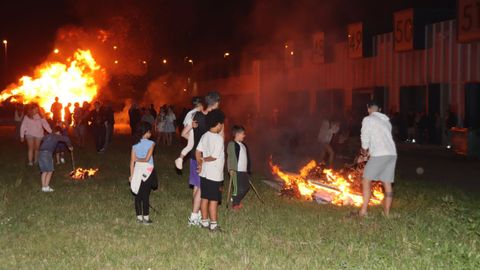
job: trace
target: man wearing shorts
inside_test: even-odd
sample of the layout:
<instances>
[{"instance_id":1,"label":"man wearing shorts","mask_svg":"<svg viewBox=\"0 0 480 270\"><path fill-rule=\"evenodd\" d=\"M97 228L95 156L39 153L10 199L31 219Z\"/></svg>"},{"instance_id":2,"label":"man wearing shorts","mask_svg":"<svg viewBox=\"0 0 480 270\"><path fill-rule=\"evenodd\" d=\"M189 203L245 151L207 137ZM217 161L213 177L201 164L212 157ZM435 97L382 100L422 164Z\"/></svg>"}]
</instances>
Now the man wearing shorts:
<instances>
[{"instance_id":1,"label":"man wearing shorts","mask_svg":"<svg viewBox=\"0 0 480 270\"><path fill-rule=\"evenodd\" d=\"M371 181L381 181L383 185L385 197L383 202L385 215L388 217L393 197L392 183L394 182L395 169L397 157L396 147L392 137L392 126L388 117L384 114L379 112L379 108L378 104L372 101L367 105L369 116L365 117L362 122L361 134L362 154L370 156L364 170L362 185L363 203L359 215L364 217L367 213L367 209L371 194Z\"/></svg>"},{"instance_id":2,"label":"man wearing shorts","mask_svg":"<svg viewBox=\"0 0 480 270\"><path fill-rule=\"evenodd\" d=\"M220 95L216 92L209 92L205 97L206 108L204 111L200 111L194 115L193 123L194 145L190 154L190 167L189 184L193 187L192 202L192 211L188 219L188 225L200 226L201 217L200 210L201 197L200 182L200 177L198 171L198 164L196 158L196 149L202 137L209 129L206 122L206 116L209 112L213 110L218 109L220 102Z\"/></svg>"}]
</instances>

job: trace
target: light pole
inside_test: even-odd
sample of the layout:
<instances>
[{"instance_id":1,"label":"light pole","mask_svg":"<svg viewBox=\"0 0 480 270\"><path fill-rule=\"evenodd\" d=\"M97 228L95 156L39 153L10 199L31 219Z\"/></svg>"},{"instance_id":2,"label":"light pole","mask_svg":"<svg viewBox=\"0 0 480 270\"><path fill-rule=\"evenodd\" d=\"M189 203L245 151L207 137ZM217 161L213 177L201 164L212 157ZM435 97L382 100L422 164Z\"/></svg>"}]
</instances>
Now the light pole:
<instances>
[{"instance_id":1,"label":"light pole","mask_svg":"<svg viewBox=\"0 0 480 270\"><path fill-rule=\"evenodd\" d=\"M8 76L8 57L8 42L5 38L2 43L3 43L4 49L4 83L7 83L9 77Z\"/></svg>"}]
</instances>

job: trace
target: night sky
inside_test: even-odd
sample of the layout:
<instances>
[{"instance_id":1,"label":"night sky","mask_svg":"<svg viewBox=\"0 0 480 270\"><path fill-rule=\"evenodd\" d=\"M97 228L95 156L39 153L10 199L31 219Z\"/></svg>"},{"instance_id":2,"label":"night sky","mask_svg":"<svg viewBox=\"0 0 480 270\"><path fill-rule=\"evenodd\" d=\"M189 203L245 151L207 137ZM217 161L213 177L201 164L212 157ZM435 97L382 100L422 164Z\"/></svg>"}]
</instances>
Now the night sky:
<instances>
[{"instance_id":1,"label":"night sky","mask_svg":"<svg viewBox=\"0 0 480 270\"><path fill-rule=\"evenodd\" d=\"M260 0L240 0L234 1L206 0L144 1L122 0L112 0L100 1L96 0L70 1L51 0L41 1L3 0L0 5L0 38L8 40L9 77L13 78L19 74L31 71L34 66L40 63L53 49L57 30L66 25L73 25L83 27L108 27L109 18L117 16L135 20L136 26L142 28L151 45L153 57L160 56L180 60L189 55L198 61L211 57L218 57L226 50L236 53L274 41L306 36L317 30L329 31L333 28L340 32L348 23L362 20L371 23L373 33L392 31L392 17L394 11L412 7L421 8L436 8L450 10L454 15L456 1L436 0L405 0L401 1L369 0L364 1L354 0L278 0L274 1Z\"/></svg>"}]
</instances>

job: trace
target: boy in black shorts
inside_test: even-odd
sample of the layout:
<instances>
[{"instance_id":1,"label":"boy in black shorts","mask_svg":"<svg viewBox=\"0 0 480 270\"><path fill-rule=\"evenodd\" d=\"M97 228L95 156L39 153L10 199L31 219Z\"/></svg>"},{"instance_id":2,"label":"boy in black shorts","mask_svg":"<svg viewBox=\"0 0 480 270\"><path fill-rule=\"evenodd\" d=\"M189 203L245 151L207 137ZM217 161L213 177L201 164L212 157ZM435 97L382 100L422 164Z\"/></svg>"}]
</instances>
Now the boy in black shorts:
<instances>
[{"instance_id":1,"label":"boy in black shorts","mask_svg":"<svg viewBox=\"0 0 480 270\"><path fill-rule=\"evenodd\" d=\"M216 109L209 112L206 117L206 122L209 129L202 137L196 149L196 156L200 178L201 200L201 213L202 217L201 224L202 228L208 228L212 231L218 231L219 227L217 223L217 212L218 204L221 200L221 188L224 177L224 165L225 161L224 146L224 138L220 134L224 127L224 121L225 117L222 111Z\"/></svg>"}]
</instances>

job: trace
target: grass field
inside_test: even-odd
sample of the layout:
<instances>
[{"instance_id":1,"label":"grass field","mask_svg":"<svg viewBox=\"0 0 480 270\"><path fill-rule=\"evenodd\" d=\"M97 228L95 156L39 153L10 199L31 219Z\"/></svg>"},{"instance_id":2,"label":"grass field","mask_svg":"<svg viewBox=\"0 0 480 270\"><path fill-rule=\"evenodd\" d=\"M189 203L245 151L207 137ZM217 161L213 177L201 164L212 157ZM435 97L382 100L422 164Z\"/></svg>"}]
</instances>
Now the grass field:
<instances>
[{"instance_id":1,"label":"grass field","mask_svg":"<svg viewBox=\"0 0 480 270\"><path fill-rule=\"evenodd\" d=\"M252 193L247 196L244 210L238 213L228 212L221 206L219 222L225 233L213 233L197 228L187 228L186 220L190 210L190 190L185 176L177 176L170 165L177 151L175 147L164 149L155 157L160 181L160 188L151 195L152 205L160 211L151 215L154 222L151 226L136 224L134 218L133 200L127 184L129 147L127 138L119 138L106 154L98 155L91 150L75 154L78 167L100 167L99 175L83 182L74 182L68 178L70 163L57 167L52 184L56 191L50 194L40 193L38 168L27 168L24 161L26 153L23 146L3 136L0 150L0 269L480 269L480 192L473 190L404 176L401 163L395 189L396 195L392 212L396 215L389 219L382 217L380 207L372 208L369 217L362 220L348 217L348 213L355 209L348 207L338 207L297 201L277 196L273 190L259 181L266 176L256 175L256 184L266 203L262 206ZM432 168L438 165L429 163Z\"/></svg>"}]
</instances>

